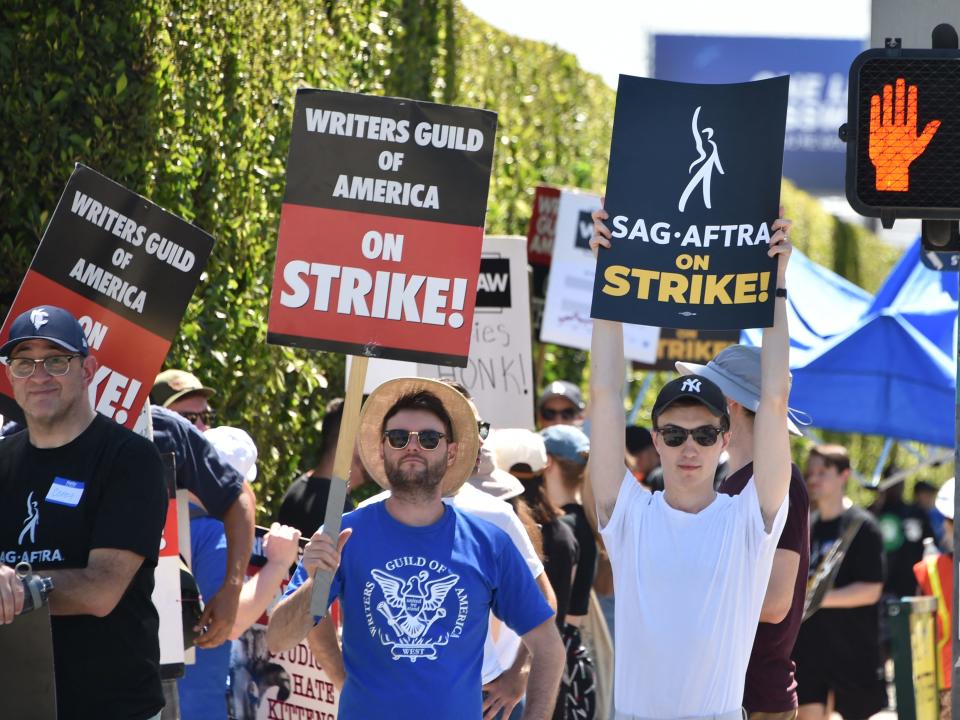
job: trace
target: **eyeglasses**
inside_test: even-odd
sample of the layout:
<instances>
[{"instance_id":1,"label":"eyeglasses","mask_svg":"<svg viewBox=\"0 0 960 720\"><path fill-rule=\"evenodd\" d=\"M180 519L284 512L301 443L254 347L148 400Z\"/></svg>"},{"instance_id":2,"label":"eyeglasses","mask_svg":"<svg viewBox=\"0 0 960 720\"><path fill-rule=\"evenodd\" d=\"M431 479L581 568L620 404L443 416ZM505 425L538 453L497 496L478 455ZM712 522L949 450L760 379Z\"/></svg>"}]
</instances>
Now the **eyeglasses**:
<instances>
[{"instance_id":1,"label":"eyeglasses","mask_svg":"<svg viewBox=\"0 0 960 720\"><path fill-rule=\"evenodd\" d=\"M444 433L434 430L410 431L401 429L385 430L383 434L391 448L396 449L404 449L408 445L411 436L416 436L418 442L421 448L425 450L432 450L437 448L441 439L446 437Z\"/></svg>"},{"instance_id":2,"label":"eyeglasses","mask_svg":"<svg viewBox=\"0 0 960 720\"><path fill-rule=\"evenodd\" d=\"M699 445L706 447L714 445L724 430L720 427L705 425L690 429L673 425L669 425L662 428L655 428L654 431L659 433L667 446L678 447L684 444L688 436L692 436L695 442Z\"/></svg>"},{"instance_id":3,"label":"eyeglasses","mask_svg":"<svg viewBox=\"0 0 960 720\"><path fill-rule=\"evenodd\" d=\"M178 413L192 424L196 425L198 420L202 420L203 424L209 426L216 419L217 413L214 409L209 409L201 412L187 411L178 411Z\"/></svg>"},{"instance_id":4,"label":"eyeglasses","mask_svg":"<svg viewBox=\"0 0 960 720\"><path fill-rule=\"evenodd\" d=\"M557 418L558 414L564 420L569 421L574 419L577 415L579 411L577 409L570 407L559 410L544 407L540 409L540 414L543 419L552 421Z\"/></svg>"},{"instance_id":5,"label":"eyeglasses","mask_svg":"<svg viewBox=\"0 0 960 720\"><path fill-rule=\"evenodd\" d=\"M491 424L488 422L482 421L478 421L478 430L481 440L486 440L489 435Z\"/></svg>"},{"instance_id":6,"label":"eyeglasses","mask_svg":"<svg viewBox=\"0 0 960 720\"><path fill-rule=\"evenodd\" d=\"M35 372L37 365L42 364L46 372L52 376L64 376L69 372L71 359L82 356L74 354L75 355L63 355L51 356L41 359L17 358L9 361L10 372L15 378L24 379L31 377Z\"/></svg>"}]
</instances>

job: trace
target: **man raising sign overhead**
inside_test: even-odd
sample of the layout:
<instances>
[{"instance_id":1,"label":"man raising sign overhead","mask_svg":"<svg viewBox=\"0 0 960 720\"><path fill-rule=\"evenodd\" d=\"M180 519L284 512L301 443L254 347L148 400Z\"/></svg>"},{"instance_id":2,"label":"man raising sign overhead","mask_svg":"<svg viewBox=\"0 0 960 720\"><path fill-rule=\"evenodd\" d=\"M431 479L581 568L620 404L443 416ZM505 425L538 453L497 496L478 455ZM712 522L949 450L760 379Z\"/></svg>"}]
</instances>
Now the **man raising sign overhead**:
<instances>
[{"instance_id":1,"label":"man raising sign overhead","mask_svg":"<svg viewBox=\"0 0 960 720\"><path fill-rule=\"evenodd\" d=\"M729 442L729 416L723 392L708 379L694 374L672 380L659 393L652 412L653 440L663 463L664 492L648 493L624 467L623 330L620 322L593 320L590 399L592 426L589 469L602 535L612 562L616 597L616 628L615 703L619 718L689 718L705 716L727 720L740 720L746 671L777 544L787 516L787 492L790 481L790 452L787 428L787 402L789 389L785 273L792 247L786 235L791 223L781 219L773 223L768 255L778 259L774 326L764 330L761 360L761 390L754 444L754 476L739 496L725 496L714 491L713 480L719 457ZM594 212L595 232L590 244L595 253L611 247L611 232L603 223L607 212Z\"/></svg>"}]
</instances>

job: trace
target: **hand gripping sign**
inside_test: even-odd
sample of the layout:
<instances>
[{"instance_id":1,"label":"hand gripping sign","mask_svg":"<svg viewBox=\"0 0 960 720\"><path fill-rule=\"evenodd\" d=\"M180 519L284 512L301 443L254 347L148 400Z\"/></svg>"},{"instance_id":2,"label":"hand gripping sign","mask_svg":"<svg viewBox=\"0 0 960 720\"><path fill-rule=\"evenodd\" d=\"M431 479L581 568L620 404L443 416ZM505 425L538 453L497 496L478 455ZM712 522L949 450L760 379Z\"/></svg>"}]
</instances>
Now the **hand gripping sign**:
<instances>
[{"instance_id":1,"label":"hand gripping sign","mask_svg":"<svg viewBox=\"0 0 960 720\"><path fill-rule=\"evenodd\" d=\"M768 326L772 325L776 261L767 257L772 224L778 214L788 83L786 77L729 85L695 85L621 76L616 104L606 198L613 246L599 253L590 316L641 325L671 328L717 330Z\"/></svg>"},{"instance_id":2,"label":"hand gripping sign","mask_svg":"<svg viewBox=\"0 0 960 720\"><path fill-rule=\"evenodd\" d=\"M6 339L9 325L18 315L32 307L47 304L66 308L78 319L85 331L91 353L97 357L98 367L90 386L90 395L96 411L133 429L212 249L214 240L205 232L89 168L78 164L60 199L0 333ZM21 417L6 376L0 372L0 414L14 418Z\"/></svg>"},{"instance_id":3,"label":"hand gripping sign","mask_svg":"<svg viewBox=\"0 0 960 720\"><path fill-rule=\"evenodd\" d=\"M496 113L408 100L304 89L297 92L268 329L268 342L369 356L464 366L468 356L496 122Z\"/></svg>"}]
</instances>

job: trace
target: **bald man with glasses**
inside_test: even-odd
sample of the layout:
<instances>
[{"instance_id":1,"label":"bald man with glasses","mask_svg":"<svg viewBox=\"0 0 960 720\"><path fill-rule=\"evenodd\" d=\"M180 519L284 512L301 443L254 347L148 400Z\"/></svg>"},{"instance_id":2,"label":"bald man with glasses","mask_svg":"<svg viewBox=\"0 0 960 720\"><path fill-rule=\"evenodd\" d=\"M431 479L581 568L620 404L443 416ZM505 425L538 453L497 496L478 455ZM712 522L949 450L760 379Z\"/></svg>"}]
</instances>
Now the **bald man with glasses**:
<instances>
[{"instance_id":1,"label":"bald man with glasses","mask_svg":"<svg viewBox=\"0 0 960 720\"><path fill-rule=\"evenodd\" d=\"M163 704L159 666L159 619L151 597L167 502L161 461L153 444L93 410L88 391L97 367L79 322L65 309L48 305L28 309L13 322L0 354L16 401L25 418L26 429L0 440L0 558L8 565L0 566L0 606L4 623L22 606L21 590L10 578L10 564L28 560L36 571L53 579L54 589L50 595L58 716L62 720L103 717L143 720L158 718Z\"/></svg>"}]
</instances>

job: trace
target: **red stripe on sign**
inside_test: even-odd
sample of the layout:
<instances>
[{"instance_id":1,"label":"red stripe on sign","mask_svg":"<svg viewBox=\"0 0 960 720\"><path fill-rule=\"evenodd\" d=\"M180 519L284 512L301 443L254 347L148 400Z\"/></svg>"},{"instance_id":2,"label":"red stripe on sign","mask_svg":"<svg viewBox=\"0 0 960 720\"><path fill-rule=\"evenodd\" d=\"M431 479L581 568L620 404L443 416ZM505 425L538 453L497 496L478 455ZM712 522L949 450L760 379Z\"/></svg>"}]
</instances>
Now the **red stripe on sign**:
<instances>
[{"instance_id":1,"label":"red stripe on sign","mask_svg":"<svg viewBox=\"0 0 960 720\"><path fill-rule=\"evenodd\" d=\"M170 342L113 312L30 269L26 275L13 305L0 333L4 341L8 338L9 326L15 318L23 312L39 305L51 305L61 307L71 312L83 324L90 348L90 352L99 363L91 383L95 407L98 412L132 429L138 416L148 397L157 373L166 357ZM13 391L5 373L0 373L0 393L12 399Z\"/></svg>"},{"instance_id":2,"label":"red stripe on sign","mask_svg":"<svg viewBox=\"0 0 960 720\"><path fill-rule=\"evenodd\" d=\"M469 350L483 232L482 228L283 204L268 328L273 336L289 336L352 344L379 349L387 348L466 357Z\"/></svg>"}]
</instances>

